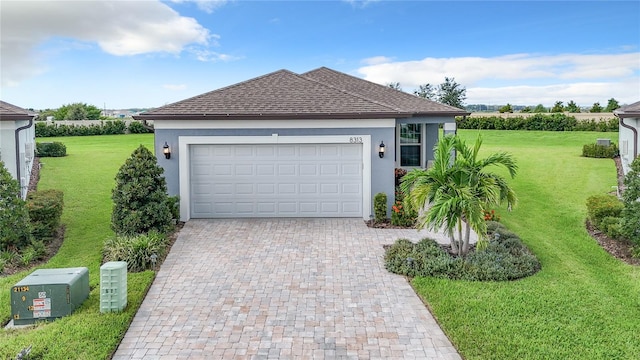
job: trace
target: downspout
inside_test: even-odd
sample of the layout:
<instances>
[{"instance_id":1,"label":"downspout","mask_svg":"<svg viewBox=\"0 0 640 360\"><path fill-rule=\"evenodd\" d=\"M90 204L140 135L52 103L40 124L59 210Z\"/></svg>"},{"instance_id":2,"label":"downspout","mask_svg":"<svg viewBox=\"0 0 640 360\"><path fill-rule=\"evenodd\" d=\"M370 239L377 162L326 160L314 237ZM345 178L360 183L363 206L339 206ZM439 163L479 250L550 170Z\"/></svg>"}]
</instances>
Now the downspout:
<instances>
[{"instance_id":1,"label":"downspout","mask_svg":"<svg viewBox=\"0 0 640 360\"><path fill-rule=\"evenodd\" d=\"M634 137L633 144L633 158L632 160L637 158L638 156L638 133L636 128L627 124L624 123L624 118L620 117L619 124L625 128L630 129L633 133L633 139Z\"/></svg>"},{"instance_id":2,"label":"downspout","mask_svg":"<svg viewBox=\"0 0 640 360\"><path fill-rule=\"evenodd\" d=\"M29 122L26 126L18 127L15 131L15 139L16 161L16 178L20 184L21 190L22 188L21 174L20 163L20 151L19 132L26 129L30 128L33 124L33 117L30 117Z\"/></svg>"}]
</instances>

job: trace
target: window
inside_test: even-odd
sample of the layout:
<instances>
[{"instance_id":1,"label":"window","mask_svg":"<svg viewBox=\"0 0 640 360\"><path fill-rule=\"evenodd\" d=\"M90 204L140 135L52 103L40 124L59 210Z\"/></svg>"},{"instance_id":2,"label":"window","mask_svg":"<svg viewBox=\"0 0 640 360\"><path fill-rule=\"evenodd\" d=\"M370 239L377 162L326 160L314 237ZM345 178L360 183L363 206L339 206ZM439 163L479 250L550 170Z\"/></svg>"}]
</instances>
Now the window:
<instances>
[{"instance_id":1,"label":"window","mask_svg":"<svg viewBox=\"0 0 640 360\"><path fill-rule=\"evenodd\" d=\"M421 156L422 152L422 124L400 124L400 167L417 167L421 166L422 162Z\"/></svg>"}]
</instances>

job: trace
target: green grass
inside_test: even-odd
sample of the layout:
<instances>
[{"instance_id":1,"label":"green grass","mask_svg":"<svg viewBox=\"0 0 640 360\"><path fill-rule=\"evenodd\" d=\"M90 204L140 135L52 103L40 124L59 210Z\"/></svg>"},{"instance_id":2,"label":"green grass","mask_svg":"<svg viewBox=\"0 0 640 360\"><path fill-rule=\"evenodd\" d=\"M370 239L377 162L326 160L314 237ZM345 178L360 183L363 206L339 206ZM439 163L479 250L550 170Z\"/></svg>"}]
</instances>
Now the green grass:
<instances>
[{"instance_id":1,"label":"green grass","mask_svg":"<svg viewBox=\"0 0 640 360\"><path fill-rule=\"evenodd\" d=\"M153 150L153 134L129 135L47 138L46 141L60 141L66 145L68 157L60 158L43 158L39 189L59 189L64 191L64 210L61 222L66 225L65 241L57 254L42 268L85 267L89 268L91 292L88 299L73 315L35 328L8 330L0 329L0 359L14 358L21 349L33 344L31 357L37 359L107 359L118 345L154 277L154 273L150 271L128 275L128 306L124 312L117 314L101 314L99 310L99 273L103 241L113 234L110 228L110 219L112 207L111 191L115 185L115 176L118 169L136 148L142 144ZM11 316L10 299L10 288L31 272L31 270L0 279L0 324L8 322Z\"/></svg>"},{"instance_id":2,"label":"green grass","mask_svg":"<svg viewBox=\"0 0 640 360\"><path fill-rule=\"evenodd\" d=\"M607 192L616 184L614 163L608 159L589 159L580 157L582 145L593 142L604 134L509 131L483 131L485 153L503 150L513 153L518 160L521 171L512 183L519 196L520 204L511 214L501 209L502 222L519 235L541 260L543 268L536 276L513 282L483 283L416 278L413 283L418 292L424 297L445 331L466 359L636 359L640 351L640 269L623 264L606 253L584 231L585 201L588 196ZM153 134L139 135L59 138L46 140L65 142L69 157L45 159L39 189L55 188L65 191L65 208L62 221L67 227L64 245L46 267L89 267L91 289L88 300L71 316L32 329L0 330L0 358L13 358L23 348L33 344L32 359L107 359L118 345L154 276L153 271L128 275L128 308L121 314L100 314L98 282L102 243L110 235L111 192L117 170L140 143L152 148ZM31 271L0 279L0 324L10 319L10 288ZM477 131L463 129L460 134L471 141L475 139Z\"/></svg>"},{"instance_id":3,"label":"green grass","mask_svg":"<svg viewBox=\"0 0 640 360\"><path fill-rule=\"evenodd\" d=\"M416 290L427 302L440 324L465 359L637 359L640 352L640 268L622 263L601 249L585 230L586 200L590 195L607 193L617 184L615 166L611 159L581 158L582 145L593 142L604 134L581 132L482 131L484 152L507 151L516 156L520 168L517 177L511 182L519 198L519 206L511 214L500 208L502 222L519 235L541 261L543 270L531 277L513 282L479 283L415 277L413 284ZM462 130L459 135L472 142L479 132L474 130Z\"/></svg>"}]
</instances>

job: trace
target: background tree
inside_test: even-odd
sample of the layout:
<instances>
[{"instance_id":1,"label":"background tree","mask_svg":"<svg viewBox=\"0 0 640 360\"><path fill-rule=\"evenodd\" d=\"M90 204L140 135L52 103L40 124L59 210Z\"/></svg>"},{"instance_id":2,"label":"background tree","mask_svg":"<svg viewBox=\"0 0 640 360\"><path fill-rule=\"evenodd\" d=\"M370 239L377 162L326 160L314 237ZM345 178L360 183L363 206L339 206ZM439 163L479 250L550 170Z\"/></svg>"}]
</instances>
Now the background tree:
<instances>
[{"instance_id":1,"label":"background tree","mask_svg":"<svg viewBox=\"0 0 640 360\"><path fill-rule=\"evenodd\" d=\"M520 111L520 112L525 113L530 113L532 112L532 108L530 106L527 106L523 107Z\"/></svg>"},{"instance_id":2,"label":"background tree","mask_svg":"<svg viewBox=\"0 0 640 360\"><path fill-rule=\"evenodd\" d=\"M145 234L153 230L163 233L167 233L173 229L172 200L167 194L166 180L163 175L164 170L158 165L156 158L148 149L141 145L121 167L116 176L116 186L112 192L112 198L114 202L111 228L119 235L128 235Z\"/></svg>"},{"instance_id":3,"label":"background tree","mask_svg":"<svg viewBox=\"0 0 640 360\"><path fill-rule=\"evenodd\" d=\"M88 105L84 103L74 103L61 106L55 112L55 120L99 120L101 117L101 110L93 105Z\"/></svg>"},{"instance_id":4,"label":"background tree","mask_svg":"<svg viewBox=\"0 0 640 360\"><path fill-rule=\"evenodd\" d=\"M31 243L32 238L31 231L31 226L26 202L22 199L20 186L18 181L14 179L5 167L4 162L0 161L0 251L21 249Z\"/></svg>"},{"instance_id":5,"label":"background tree","mask_svg":"<svg viewBox=\"0 0 640 360\"><path fill-rule=\"evenodd\" d=\"M428 83L423 85L419 85L419 89L415 90L414 89L414 94L419 97L431 100L435 100L436 98L436 90L434 86Z\"/></svg>"},{"instance_id":6,"label":"background tree","mask_svg":"<svg viewBox=\"0 0 640 360\"><path fill-rule=\"evenodd\" d=\"M599 113L603 112L604 109L602 107L599 103L600 102L595 102L589 111L591 113Z\"/></svg>"},{"instance_id":7,"label":"background tree","mask_svg":"<svg viewBox=\"0 0 640 360\"><path fill-rule=\"evenodd\" d=\"M402 91L402 90L401 86L399 82L390 82L385 85L393 89L397 90Z\"/></svg>"},{"instance_id":8,"label":"background tree","mask_svg":"<svg viewBox=\"0 0 640 360\"><path fill-rule=\"evenodd\" d=\"M610 99L609 99L606 107L604 111L605 112L612 112L620 107L618 102L616 99L612 98Z\"/></svg>"},{"instance_id":9,"label":"background tree","mask_svg":"<svg viewBox=\"0 0 640 360\"><path fill-rule=\"evenodd\" d=\"M570 100L567 105L565 109L567 111L571 113L580 113L580 107L572 100Z\"/></svg>"},{"instance_id":10,"label":"background tree","mask_svg":"<svg viewBox=\"0 0 640 360\"><path fill-rule=\"evenodd\" d=\"M511 104L507 103L507 104L501 107L498 111L501 113L513 113L513 108Z\"/></svg>"},{"instance_id":11,"label":"background tree","mask_svg":"<svg viewBox=\"0 0 640 360\"><path fill-rule=\"evenodd\" d=\"M540 104L538 104L533 110L534 113L544 113L548 112L548 110L544 105Z\"/></svg>"},{"instance_id":12,"label":"background tree","mask_svg":"<svg viewBox=\"0 0 640 360\"><path fill-rule=\"evenodd\" d=\"M554 105L551 109L550 112L552 113L556 113L563 112L564 110L563 102L561 101L556 101Z\"/></svg>"},{"instance_id":13,"label":"background tree","mask_svg":"<svg viewBox=\"0 0 640 360\"><path fill-rule=\"evenodd\" d=\"M46 121L49 116L52 116L54 120L55 118L55 116L56 110L52 109L48 109L44 110L41 110L38 114L37 120L42 121Z\"/></svg>"},{"instance_id":14,"label":"background tree","mask_svg":"<svg viewBox=\"0 0 640 360\"><path fill-rule=\"evenodd\" d=\"M464 109L464 101L466 98L466 88L457 83L454 78L445 77L445 82L439 85L437 91L437 96L438 102L462 109Z\"/></svg>"}]
</instances>

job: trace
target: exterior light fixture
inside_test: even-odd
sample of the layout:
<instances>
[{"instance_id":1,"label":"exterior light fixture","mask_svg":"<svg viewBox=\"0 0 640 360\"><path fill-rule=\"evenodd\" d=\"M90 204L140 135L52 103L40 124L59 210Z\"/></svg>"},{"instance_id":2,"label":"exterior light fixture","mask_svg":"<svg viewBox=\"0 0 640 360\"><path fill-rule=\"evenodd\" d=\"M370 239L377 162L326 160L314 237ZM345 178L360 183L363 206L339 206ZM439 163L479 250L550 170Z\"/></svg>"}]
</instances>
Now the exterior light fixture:
<instances>
[{"instance_id":1,"label":"exterior light fixture","mask_svg":"<svg viewBox=\"0 0 640 360\"><path fill-rule=\"evenodd\" d=\"M384 157L385 149L385 145L382 140L379 146L379 157L382 158Z\"/></svg>"},{"instance_id":2,"label":"exterior light fixture","mask_svg":"<svg viewBox=\"0 0 640 360\"><path fill-rule=\"evenodd\" d=\"M171 155L171 151L170 147L166 141L163 147L163 153L166 159L170 159Z\"/></svg>"}]
</instances>

